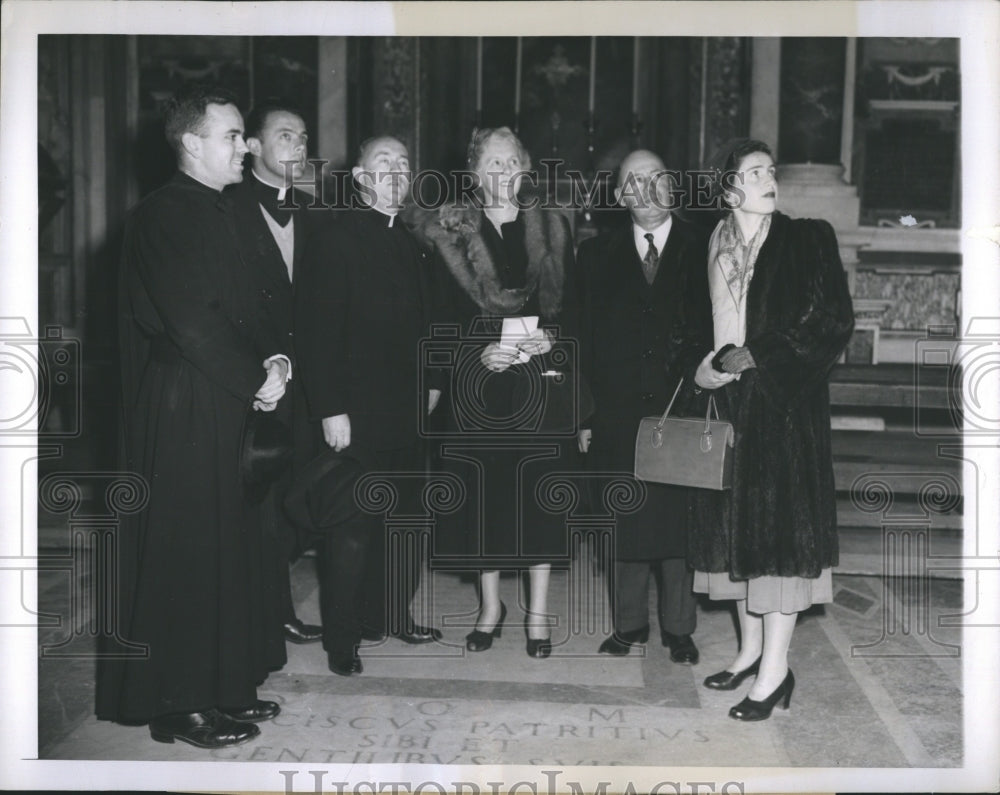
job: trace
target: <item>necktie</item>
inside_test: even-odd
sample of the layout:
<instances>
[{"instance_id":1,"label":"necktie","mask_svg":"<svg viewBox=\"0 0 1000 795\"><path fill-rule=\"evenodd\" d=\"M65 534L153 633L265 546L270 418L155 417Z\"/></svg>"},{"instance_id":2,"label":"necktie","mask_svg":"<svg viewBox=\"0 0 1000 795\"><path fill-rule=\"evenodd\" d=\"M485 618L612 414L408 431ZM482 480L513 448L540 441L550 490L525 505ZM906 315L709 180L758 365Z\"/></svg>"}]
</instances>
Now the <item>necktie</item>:
<instances>
[{"instance_id":1,"label":"necktie","mask_svg":"<svg viewBox=\"0 0 1000 795\"><path fill-rule=\"evenodd\" d=\"M657 272L659 259L659 253L654 243L654 238L652 233L646 233L644 236L649 245L646 253L643 259L643 271L648 284L652 284L655 278Z\"/></svg>"}]
</instances>

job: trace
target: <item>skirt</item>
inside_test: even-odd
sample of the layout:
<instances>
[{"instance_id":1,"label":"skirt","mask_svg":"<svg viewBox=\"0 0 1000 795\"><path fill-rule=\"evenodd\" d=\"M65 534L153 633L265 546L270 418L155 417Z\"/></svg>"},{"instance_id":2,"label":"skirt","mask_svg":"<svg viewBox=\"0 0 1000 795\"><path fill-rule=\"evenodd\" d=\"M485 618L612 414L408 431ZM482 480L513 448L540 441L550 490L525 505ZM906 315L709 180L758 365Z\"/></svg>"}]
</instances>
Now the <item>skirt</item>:
<instances>
[{"instance_id":1,"label":"skirt","mask_svg":"<svg viewBox=\"0 0 1000 795\"><path fill-rule=\"evenodd\" d=\"M727 572L694 572L693 591L700 593L705 593L713 600L738 600L747 599L747 611L754 614L777 612L789 614L800 612L815 604L832 602L832 573L829 567L823 569L817 578L762 576L747 580L732 580Z\"/></svg>"}]
</instances>

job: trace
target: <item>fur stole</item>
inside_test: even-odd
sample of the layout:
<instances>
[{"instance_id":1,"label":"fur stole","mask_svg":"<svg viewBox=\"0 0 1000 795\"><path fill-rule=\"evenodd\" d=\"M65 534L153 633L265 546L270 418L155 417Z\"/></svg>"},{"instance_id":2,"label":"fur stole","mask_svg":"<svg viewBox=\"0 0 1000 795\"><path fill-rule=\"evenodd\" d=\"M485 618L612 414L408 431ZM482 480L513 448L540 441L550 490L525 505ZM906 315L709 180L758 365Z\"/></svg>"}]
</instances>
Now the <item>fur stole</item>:
<instances>
[{"instance_id":1,"label":"fur stole","mask_svg":"<svg viewBox=\"0 0 1000 795\"><path fill-rule=\"evenodd\" d=\"M562 307L566 262L570 248L569 230L563 216L553 212L543 212L538 208L522 210L528 261L526 287L518 289L505 289L501 286L495 265L480 231L480 223L488 222L479 208L445 205L421 224L420 232L437 250L441 258L458 283L484 313L494 315L510 315L518 313L536 289L543 319L550 322L558 318Z\"/></svg>"}]
</instances>

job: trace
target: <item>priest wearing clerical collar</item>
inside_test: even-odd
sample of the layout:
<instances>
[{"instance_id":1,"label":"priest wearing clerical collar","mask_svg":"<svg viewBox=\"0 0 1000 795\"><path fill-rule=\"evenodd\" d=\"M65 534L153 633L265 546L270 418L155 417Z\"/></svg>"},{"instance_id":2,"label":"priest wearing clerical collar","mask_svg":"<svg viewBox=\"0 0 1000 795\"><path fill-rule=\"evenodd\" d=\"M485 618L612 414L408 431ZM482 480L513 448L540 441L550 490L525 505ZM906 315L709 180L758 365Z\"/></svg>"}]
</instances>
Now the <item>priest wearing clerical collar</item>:
<instances>
[{"instance_id":1,"label":"priest wearing clerical collar","mask_svg":"<svg viewBox=\"0 0 1000 795\"><path fill-rule=\"evenodd\" d=\"M396 493L395 515L421 511L420 490L425 469L419 415L432 409L440 394L420 370L420 340L429 336L432 311L428 260L398 215L410 186L409 152L403 143L386 135L364 141L353 173L359 200L334 223L323 224L297 284L295 313L298 366L316 436L328 449L328 455L354 458ZM412 554L386 570L386 529L380 516L365 512L348 521L321 527L326 542L321 583L325 647L331 672L347 676L363 671L357 648L363 639L378 643L387 635L411 644L437 641L441 632L414 620L409 604L417 588L421 562ZM401 538L400 551L420 547Z\"/></svg>"},{"instance_id":2,"label":"priest wearing clerical collar","mask_svg":"<svg viewBox=\"0 0 1000 795\"><path fill-rule=\"evenodd\" d=\"M306 162L308 135L302 115L290 106L281 103L256 106L247 114L245 136L248 152L243 182L229 186L226 192L232 201L240 240L241 255L246 268L257 275L263 284L262 299L266 317L276 335L293 351L293 288L311 236L309 229L320 213L307 210L313 198L294 188L302 179ZM286 641L296 643L318 642L321 638L321 627L304 623L296 616L290 590L289 565L307 544L284 515L282 503L291 479L288 472L269 490L262 507L265 526L278 551L270 565L276 565L278 572L279 592L270 596L280 604ZM279 406L279 418L292 428L295 442L295 459L299 463L311 457L300 383L296 376L289 385L290 398Z\"/></svg>"}]
</instances>

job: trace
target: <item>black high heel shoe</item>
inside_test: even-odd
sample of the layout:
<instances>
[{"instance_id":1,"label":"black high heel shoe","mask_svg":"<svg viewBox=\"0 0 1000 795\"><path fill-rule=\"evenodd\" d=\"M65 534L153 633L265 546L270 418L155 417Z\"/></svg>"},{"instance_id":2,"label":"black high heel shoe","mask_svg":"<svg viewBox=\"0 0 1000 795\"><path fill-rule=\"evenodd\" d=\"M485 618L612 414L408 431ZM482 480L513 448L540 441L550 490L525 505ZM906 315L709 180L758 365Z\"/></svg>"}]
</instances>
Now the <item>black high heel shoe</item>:
<instances>
[{"instance_id":1,"label":"black high heel shoe","mask_svg":"<svg viewBox=\"0 0 1000 795\"><path fill-rule=\"evenodd\" d=\"M474 652L478 652L490 649L495 638L500 638L502 633L502 629L507 613L505 605L501 600L500 604L501 608L499 620L491 632L482 631L475 629L466 636L466 650Z\"/></svg>"},{"instance_id":2,"label":"black high heel shoe","mask_svg":"<svg viewBox=\"0 0 1000 795\"><path fill-rule=\"evenodd\" d=\"M756 661L749 667L739 672L732 672L728 670L721 671L706 678L703 683L706 688L717 690L735 690L747 677L758 673L761 660L759 656Z\"/></svg>"},{"instance_id":3,"label":"black high heel shoe","mask_svg":"<svg viewBox=\"0 0 1000 795\"><path fill-rule=\"evenodd\" d=\"M755 701L748 697L730 709L729 716L735 719L743 721L760 721L769 718L774 707L778 702L782 701L781 708L788 710L792 693L795 684L795 680L791 670L789 669L785 679L768 697L761 701Z\"/></svg>"},{"instance_id":4,"label":"black high heel shoe","mask_svg":"<svg viewBox=\"0 0 1000 795\"><path fill-rule=\"evenodd\" d=\"M526 650L529 657L540 659L548 658L551 654L552 649L551 642L551 636L541 639L533 639L528 634L528 627L526 623L525 627L526 641Z\"/></svg>"}]
</instances>

